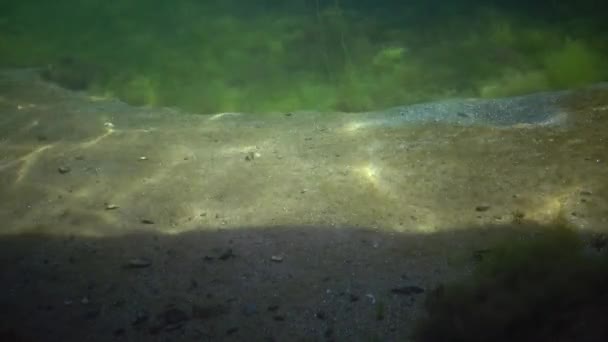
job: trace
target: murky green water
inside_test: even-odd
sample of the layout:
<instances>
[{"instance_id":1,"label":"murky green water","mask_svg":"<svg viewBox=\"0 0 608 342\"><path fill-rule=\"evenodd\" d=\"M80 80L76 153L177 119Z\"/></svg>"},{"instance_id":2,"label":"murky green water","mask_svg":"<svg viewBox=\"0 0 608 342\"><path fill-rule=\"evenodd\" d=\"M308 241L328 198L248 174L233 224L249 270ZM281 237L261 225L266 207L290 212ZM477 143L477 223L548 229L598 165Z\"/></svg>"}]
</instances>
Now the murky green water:
<instances>
[{"instance_id":1,"label":"murky green water","mask_svg":"<svg viewBox=\"0 0 608 342\"><path fill-rule=\"evenodd\" d=\"M406 4L396 1L342 1L332 0L264 1L124 1L119 3L97 0L79 1L75 0L43 1L5 1L0 16L0 66L24 66L42 68L46 77L73 89L85 89L94 94L117 97L135 105L172 106L198 113L211 113L231 111L256 112L307 110L364 111L430 100L458 97L495 97L528 93L539 90L567 88L608 79L608 46L606 27L600 14L606 6L598 2L582 1L570 5L544 1L525 6L516 2L448 1L416 1Z\"/></svg>"}]
</instances>

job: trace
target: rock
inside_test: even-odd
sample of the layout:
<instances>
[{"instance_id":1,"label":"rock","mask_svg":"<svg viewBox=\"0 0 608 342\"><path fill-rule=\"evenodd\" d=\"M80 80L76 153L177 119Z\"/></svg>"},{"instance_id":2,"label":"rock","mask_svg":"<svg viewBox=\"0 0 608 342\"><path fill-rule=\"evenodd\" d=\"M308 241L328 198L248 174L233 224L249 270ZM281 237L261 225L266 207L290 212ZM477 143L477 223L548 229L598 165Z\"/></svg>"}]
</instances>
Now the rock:
<instances>
[{"instance_id":1,"label":"rock","mask_svg":"<svg viewBox=\"0 0 608 342\"><path fill-rule=\"evenodd\" d=\"M596 233L592 235L590 243L591 247L599 251L603 249L608 243L608 237L606 234L602 233Z\"/></svg>"},{"instance_id":2,"label":"rock","mask_svg":"<svg viewBox=\"0 0 608 342\"><path fill-rule=\"evenodd\" d=\"M120 337L124 336L126 334L126 330L123 328L118 328L113 331L113 336L117 338Z\"/></svg>"},{"instance_id":3,"label":"rock","mask_svg":"<svg viewBox=\"0 0 608 342\"><path fill-rule=\"evenodd\" d=\"M119 208L116 204L108 203L106 204L105 205L105 210L114 210Z\"/></svg>"},{"instance_id":4,"label":"rock","mask_svg":"<svg viewBox=\"0 0 608 342\"><path fill-rule=\"evenodd\" d=\"M59 168L57 169L60 174L66 174L70 172L71 172L71 168L68 166L59 166L61 167L57 167Z\"/></svg>"},{"instance_id":5,"label":"rock","mask_svg":"<svg viewBox=\"0 0 608 342\"><path fill-rule=\"evenodd\" d=\"M321 310L315 313L315 317L320 320L324 320L326 319L326 315L324 311Z\"/></svg>"},{"instance_id":6,"label":"rock","mask_svg":"<svg viewBox=\"0 0 608 342\"><path fill-rule=\"evenodd\" d=\"M404 287L400 287L391 289L391 292L395 294L408 295L419 294L424 292L424 289L420 287L416 286L402 286Z\"/></svg>"},{"instance_id":7,"label":"rock","mask_svg":"<svg viewBox=\"0 0 608 342\"><path fill-rule=\"evenodd\" d=\"M256 304L252 303L246 303L242 308L242 313L246 316L251 316L257 313L257 308Z\"/></svg>"},{"instance_id":8,"label":"rock","mask_svg":"<svg viewBox=\"0 0 608 342\"><path fill-rule=\"evenodd\" d=\"M96 319L101 313L101 309L99 308L94 308L92 309L91 309L86 312L85 311L84 317L85 319L90 320Z\"/></svg>"},{"instance_id":9,"label":"rock","mask_svg":"<svg viewBox=\"0 0 608 342\"><path fill-rule=\"evenodd\" d=\"M273 316L273 320L283 322L281 321L285 321L285 316L283 315L278 314Z\"/></svg>"},{"instance_id":10,"label":"rock","mask_svg":"<svg viewBox=\"0 0 608 342\"><path fill-rule=\"evenodd\" d=\"M145 268L150 266L152 262L149 259L145 258L134 258L129 260L127 264L126 263L127 268Z\"/></svg>"},{"instance_id":11,"label":"rock","mask_svg":"<svg viewBox=\"0 0 608 342\"><path fill-rule=\"evenodd\" d=\"M480 249L482 250L477 250L473 252L473 258L474 260L479 262L483 260L484 256L491 252L491 250L489 249Z\"/></svg>"},{"instance_id":12,"label":"rock","mask_svg":"<svg viewBox=\"0 0 608 342\"><path fill-rule=\"evenodd\" d=\"M218 259L223 261L227 260L236 256L233 252L231 248L227 249L218 257Z\"/></svg>"},{"instance_id":13,"label":"rock","mask_svg":"<svg viewBox=\"0 0 608 342\"><path fill-rule=\"evenodd\" d=\"M255 158L255 153L253 152L248 152L246 156L245 157L245 161L253 161Z\"/></svg>"},{"instance_id":14,"label":"rock","mask_svg":"<svg viewBox=\"0 0 608 342\"><path fill-rule=\"evenodd\" d=\"M158 317L161 322L165 323L165 326L182 323L190 319L189 315L185 312L177 308L170 308L160 314Z\"/></svg>"},{"instance_id":15,"label":"rock","mask_svg":"<svg viewBox=\"0 0 608 342\"><path fill-rule=\"evenodd\" d=\"M271 261L279 263L283 261L284 257L281 255L274 255L272 256L271 257Z\"/></svg>"},{"instance_id":16,"label":"rock","mask_svg":"<svg viewBox=\"0 0 608 342\"><path fill-rule=\"evenodd\" d=\"M143 161L147 161L148 159L148 157L146 156L140 156L138 159L138 160Z\"/></svg>"},{"instance_id":17,"label":"rock","mask_svg":"<svg viewBox=\"0 0 608 342\"><path fill-rule=\"evenodd\" d=\"M361 298L355 294L351 293L350 292L349 297L350 301L352 302L356 302Z\"/></svg>"},{"instance_id":18,"label":"rock","mask_svg":"<svg viewBox=\"0 0 608 342\"><path fill-rule=\"evenodd\" d=\"M228 313L229 312L228 308L222 305L198 305L194 304L192 307L192 317L196 319L205 320L212 319Z\"/></svg>"},{"instance_id":19,"label":"rock","mask_svg":"<svg viewBox=\"0 0 608 342\"><path fill-rule=\"evenodd\" d=\"M491 206L490 205L482 204L484 205L480 205L476 206L475 210L478 212L484 212L490 209Z\"/></svg>"},{"instance_id":20,"label":"rock","mask_svg":"<svg viewBox=\"0 0 608 342\"><path fill-rule=\"evenodd\" d=\"M142 325L147 322L148 322L149 318L149 316L147 312L141 310L137 310L135 314L135 318L132 322L131 325L134 326L138 326Z\"/></svg>"},{"instance_id":21,"label":"rock","mask_svg":"<svg viewBox=\"0 0 608 342\"><path fill-rule=\"evenodd\" d=\"M147 219L142 219L140 222L143 224L154 224L155 222L153 220Z\"/></svg>"},{"instance_id":22,"label":"rock","mask_svg":"<svg viewBox=\"0 0 608 342\"><path fill-rule=\"evenodd\" d=\"M63 87L71 90L80 91L87 90L95 80L102 76L101 68L97 66L70 56L63 57L51 64L41 71L41 77L47 81L53 82Z\"/></svg>"}]
</instances>

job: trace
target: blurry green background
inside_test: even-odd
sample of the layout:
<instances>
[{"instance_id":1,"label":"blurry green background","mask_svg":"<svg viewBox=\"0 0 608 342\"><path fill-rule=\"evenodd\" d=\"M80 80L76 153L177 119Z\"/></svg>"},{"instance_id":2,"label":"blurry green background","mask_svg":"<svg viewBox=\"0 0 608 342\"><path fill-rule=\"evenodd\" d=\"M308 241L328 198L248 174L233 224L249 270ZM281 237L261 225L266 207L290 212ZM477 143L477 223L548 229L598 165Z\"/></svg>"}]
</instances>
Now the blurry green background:
<instances>
[{"instance_id":1,"label":"blurry green background","mask_svg":"<svg viewBox=\"0 0 608 342\"><path fill-rule=\"evenodd\" d=\"M256 113L299 110L362 111L450 97L499 97L552 89L570 88L608 79L608 27L604 15L608 10L607 1L581 0L574 2L538 1L526 5L526 1L420 0L411 1L383 0L253 0L249 1L143 0L5 0L0 5L0 67L42 67L46 77L72 89L86 90L95 95L113 96L135 105L172 106L198 113L237 111Z\"/></svg>"}]
</instances>

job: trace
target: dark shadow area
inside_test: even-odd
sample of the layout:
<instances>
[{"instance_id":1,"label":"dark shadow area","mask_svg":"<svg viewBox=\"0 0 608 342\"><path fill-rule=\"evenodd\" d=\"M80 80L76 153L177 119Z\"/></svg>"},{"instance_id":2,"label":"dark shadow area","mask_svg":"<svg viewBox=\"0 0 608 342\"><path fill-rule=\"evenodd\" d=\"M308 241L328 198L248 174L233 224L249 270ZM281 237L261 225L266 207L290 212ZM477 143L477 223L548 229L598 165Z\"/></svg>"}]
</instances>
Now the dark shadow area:
<instances>
[{"instance_id":1,"label":"dark shadow area","mask_svg":"<svg viewBox=\"0 0 608 342\"><path fill-rule=\"evenodd\" d=\"M481 317L492 323L493 316L475 308L495 310L511 302L509 288L511 279L502 279L500 270L519 273L518 265L531 265L514 283L529 290L524 295L547 299L547 303L519 301L522 314L531 309L538 320L545 318L544 305L554 310L556 303L576 303L577 298L560 298L557 289L586 290L585 280L606 284L606 273L587 278L578 276L596 266L568 259L578 250L588 253L604 248L598 237L585 237L579 246L577 234L563 234L548 244L552 254L547 257L527 244L519 245L503 241L531 241L546 234L546 227L522 223L509 226L476 227L433 234L398 234L358 228L298 227L254 228L192 232L175 235L160 235L143 229L120 237L95 238L36 235L4 237L0 240L0 277L3 287L0 297L2 341L168 341L207 341L230 340L266 341L411 341L416 326L424 316L424 299L427 293L434 293L428 301L431 315L418 331L443 329L456 335L421 335L425 341L482 341L457 329L478 329L485 333L492 330L492 325L478 326L472 318ZM474 266L488 264L498 267L479 267L477 272L490 272L496 283L482 284L480 288L497 292L502 298L492 299L493 293L485 293L482 301L468 291L454 298L451 285L441 285L459 279L468 279ZM587 322L605 319L606 291L604 285L597 304L604 307L590 306L588 311L565 311L564 321ZM499 258L506 245L525 252L511 254L519 257ZM517 332L532 332L540 325L528 324ZM559 275L567 276L570 282L558 283ZM577 340L566 334L563 339L545 339L565 341ZM544 289L553 289L549 298L543 297ZM590 336L606 336L604 330ZM524 341L527 335L513 335ZM526 307L526 303L535 303L536 307ZM539 285L527 284L539 280Z\"/></svg>"}]
</instances>

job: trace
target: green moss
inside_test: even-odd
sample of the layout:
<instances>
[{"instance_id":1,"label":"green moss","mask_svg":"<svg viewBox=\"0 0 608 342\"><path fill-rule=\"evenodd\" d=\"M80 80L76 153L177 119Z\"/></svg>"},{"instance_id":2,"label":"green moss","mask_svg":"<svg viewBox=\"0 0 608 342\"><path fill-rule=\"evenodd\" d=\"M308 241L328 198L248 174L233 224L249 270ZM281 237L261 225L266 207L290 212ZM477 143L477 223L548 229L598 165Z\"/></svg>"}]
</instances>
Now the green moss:
<instances>
[{"instance_id":1,"label":"green moss","mask_svg":"<svg viewBox=\"0 0 608 342\"><path fill-rule=\"evenodd\" d=\"M552 85L560 88L582 85L603 80L607 74L608 63L601 55L579 40L567 39L560 48L546 55L544 62L546 73Z\"/></svg>"},{"instance_id":2,"label":"green moss","mask_svg":"<svg viewBox=\"0 0 608 342\"><path fill-rule=\"evenodd\" d=\"M502 78L490 80L490 83L484 84L480 87L479 92L480 96L486 98L492 98L518 95L535 92L547 89L549 88L549 82L545 74L540 71L536 71L522 72L514 70L509 70L504 72Z\"/></svg>"},{"instance_id":3,"label":"green moss","mask_svg":"<svg viewBox=\"0 0 608 342\"><path fill-rule=\"evenodd\" d=\"M92 81L92 91L112 94L132 104L177 106L196 113L232 111L266 112L305 109L339 111L363 111L448 97L505 96L558 87L568 87L608 79L602 38L593 37L563 42L561 28L524 17L517 17L496 11L471 9L468 17L441 18L434 22L387 21L381 17L322 2L319 7L293 3L255 11L255 6L236 2L212 3L186 0L170 5L155 1L153 5L143 0L134 0L118 4L95 0L83 1L59 0L52 3L24 0L5 7L11 12L0 21L0 64L4 66L29 66L44 67L66 56L101 68L105 71ZM472 14L479 18L473 25L469 19Z\"/></svg>"},{"instance_id":4,"label":"green moss","mask_svg":"<svg viewBox=\"0 0 608 342\"><path fill-rule=\"evenodd\" d=\"M608 332L605 328L605 315L599 315L608 304L605 290L608 285L608 257L604 254L588 253L582 241L576 233L565 228L557 227L520 235L496 246L484 254L472 277L466 281L440 286L427 299L428 317L420 321L416 334L418 341L596 341L608 339Z\"/></svg>"}]
</instances>

